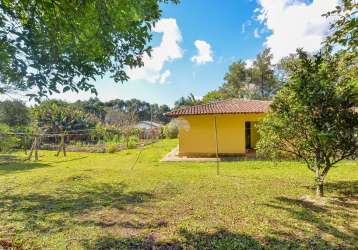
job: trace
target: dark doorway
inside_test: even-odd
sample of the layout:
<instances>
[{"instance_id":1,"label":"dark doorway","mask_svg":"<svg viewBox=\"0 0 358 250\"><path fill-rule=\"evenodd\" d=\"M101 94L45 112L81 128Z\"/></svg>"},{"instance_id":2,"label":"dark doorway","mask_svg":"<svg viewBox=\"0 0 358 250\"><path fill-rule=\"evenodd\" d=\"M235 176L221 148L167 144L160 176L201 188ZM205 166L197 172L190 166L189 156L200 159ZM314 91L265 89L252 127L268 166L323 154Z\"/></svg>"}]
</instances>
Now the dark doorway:
<instances>
[{"instance_id":1,"label":"dark doorway","mask_svg":"<svg viewBox=\"0 0 358 250\"><path fill-rule=\"evenodd\" d=\"M252 149L251 142L251 122L245 122L245 145L246 149Z\"/></svg>"}]
</instances>

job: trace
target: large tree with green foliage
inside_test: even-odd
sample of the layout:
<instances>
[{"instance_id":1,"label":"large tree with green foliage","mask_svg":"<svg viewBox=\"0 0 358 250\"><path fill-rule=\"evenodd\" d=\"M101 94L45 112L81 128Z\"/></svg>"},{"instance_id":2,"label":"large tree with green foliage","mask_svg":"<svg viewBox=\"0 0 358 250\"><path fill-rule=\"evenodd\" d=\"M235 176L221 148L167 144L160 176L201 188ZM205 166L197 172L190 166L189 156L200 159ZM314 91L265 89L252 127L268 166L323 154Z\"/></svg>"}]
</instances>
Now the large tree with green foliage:
<instances>
[{"instance_id":1,"label":"large tree with green foliage","mask_svg":"<svg viewBox=\"0 0 358 250\"><path fill-rule=\"evenodd\" d=\"M28 126L31 120L30 117L30 113L29 110L23 102L19 100L7 100L0 102L0 123L1 123L5 124L14 129L15 127L19 128L20 127Z\"/></svg>"},{"instance_id":2,"label":"large tree with green foliage","mask_svg":"<svg viewBox=\"0 0 358 250\"><path fill-rule=\"evenodd\" d=\"M15 136L11 134L14 131L11 131L11 128L5 124L1 124L0 122L0 153L8 152L10 150L15 147L19 140Z\"/></svg>"},{"instance_id":3,"label":"large tree with green foliage","mask_svg":"<svg viewBox=\"0 0 358 250\"><path fill-rule=\"evenodd\" d=\"M270 49L266 47L262 52L258 54L253 62L253 65L249 66L246 62L242 60L232 63L224 77L224 83L220 86L218 90L212 91L203 97L204 103L220 100L232 98L262 99L271 99L273 96L281 86L281 82L278 77L275 70L275 66L272 62L272 54Z\"/></svg>"},{"instance_id":4,"label":"large tree with green foliage","mask_svg":"<svg viewBox=\"0 0 358 250\"><path fill-rule=\"evenodd\" d=\"M255 60L251 69L248 69L249 73L251 70L250 78L250 82L256 87L257 95L260 99L268 99L273 96L277 90L278 86L278 81L275 75L274 71L274 67L272 63L273 56L270 49L266 47L262 52L258 54Z\"/></svg>"},{"instance_id":5,"label":"large tree with green foliage","mask_svg":"<svg viewBox=\"0 0 358 250\"><path fill-rule=\"evenodd\" d=\"M356 0L342 0L338 6L336 6L336 9L329 12L323 16L329 17L333 17L337 20L331 24L331 33L326 40L326 44L331 45L338 44L349 50L357 52L358 46L358 21L357 17L358 13L358 4Z\"/></svg>"},{"instance_id":6,"label":"large tree with green foliage","mask_svg":"<svg viewBox=\"0 0 358 250\"><path fill-rule=\"evenodd\" d=\"M225 95L218 90L212 90L214 91L209 91L205 96L204 95L202 100L204 104L213 103L218 101L223 100L225 99Z\"/></svg>"},{"instance_id":7,"label":"large tree with green foliage","mask_svg":"<svg viewBox=\"0 0 358 250\"><path fill-rule=\"evenodd\" d=\"M31 90L30 96L36 98L58 92L85 90L96 94L96 90L90 82L110 71L111 77L117 82L129 80L125 70L132 67L142 66L142 58L145 53L150 53L150 48L147 44L151 37L151 29L161 16L160 3L170 0L144 0L138 1L116 0L65 1L55 0L49 1L35 0L31 1L23 0L2 0L0 6L0 93L16 88L22 90Z\"/></svg>"},{"instance_id":8,"label":"large tree with green foliage","mask_svg":"<svg viewBox=\"0 0 358 250\"><path fill-rule=\"evenodd\" d=\"M91 114L95 116L103 122L106 114L105 108L105 104L96 97L97 98L91 98L87 100L83 101L76 101L73 105L85 112Z\"/></svg>"},{"instance_id":9,"label":"large tree with green foliage","mask_svg":"<svg viewBox=\"0 0 358 250\"><path fill-rule=\"evenodd\" d=\"M226 99L227 98L238 97L242 96L242 89L247 83L248 85L248 71L246 67L246 63L244 61L240 60L236 62L235 62L230 65L227 73L225 74L224 79L225 83L221 86L220 86L219 90L224 98Z\"/></svg>"},{"instance_id":10,"label":"large tree with green foliage","mask_svg":"<svg viewBox=\"0 0 358 250\"><path fill-rule=\"evenodd\" d=\"M174 104L175 108L179 108L191 106L201 104L201 100L197 99L192 93L186 97L182 97L177 100Z\"/></svg>"},{"instance_id":11,"label":"large tree with green foliage","mask_svg":"<svg viewBox=\"0 0 358 250\"><path fill-rule=\"evenodd\" d=\"M258 145L259 153L271 156L279 154L291 155L303 160L311 171L315 173L317 192L317 196L323 196L323 187L325 178L332 167L341 160L358 156L358 114L355 110L358 103L358 71L355 62L357 56L352 53L338 53L333 55L328 52L321 53L311 56L302 51L298 51L298 55L295 61L288 65L288 82L279 92L272 103L270 112L261 123L259 127L260 139Z\"/></svg>"},{"instance_id":12,"label":"large tree with green foliage","mask_svg":"<svg viewBox=\"0 0 358 250\"><path fill-rule=\"evenodd\" d=\"M37 126L46 132L65 133L63 132L82 130L91 129L95 127L98 121L93 115L86 113L72 105L63 101L53 100L41 102L38 106L37 104L33 109L33 116ZM83 133L83 131L79 131L78 133Z\"/></svg>"}]
</instances>

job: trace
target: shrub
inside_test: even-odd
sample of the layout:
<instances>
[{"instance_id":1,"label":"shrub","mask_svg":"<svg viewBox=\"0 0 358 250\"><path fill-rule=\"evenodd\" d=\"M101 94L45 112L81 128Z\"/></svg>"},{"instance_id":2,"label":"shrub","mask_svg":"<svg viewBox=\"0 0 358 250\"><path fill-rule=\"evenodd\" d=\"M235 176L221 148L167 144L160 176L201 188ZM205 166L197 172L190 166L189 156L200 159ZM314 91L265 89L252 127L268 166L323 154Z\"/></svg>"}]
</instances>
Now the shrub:
<instances>
[{"instance_id":1,"label":"shrub","mask_svg":"<svg viewBox=\"0 0 358 250\"><path fill-rule=\"evenodd\" d=\"M130 136L128 142L128 148L131 149L136 148L139 143L139 139L138 136Z\"/></svg>"},{"instance_id":2,"label":"shrub","mask_svg":"<svg viewBox=\"0 0 358 250\"><path fill-rule=\"evenodd\" d=\"M116 144L109 144L108 146L107 144L106 152L110 153L114 153L118 151L118 148Z\"/></svg>"},{"instance_id":3,"label":"shrub","mask_svg":"<svg viewBox=\"0 0 358 250\"><path fill-rule=\"evenodd\" d=\"M175 122L171 122L165 126L163 130L165 137L169 139L173 139L178 137L179 130L177 124Z\"/></svg>"},{"instance_id":4,"label":"shrub","mask_svg":"<svg viewBox=\"0 0 358 250\"><path fill-rule=\"evenodd\" d=\"M11 149L15 147L19 140L14 136L12 135L8 135L11 131L9 127L8 126L4 124L0 124L0 152L7 152L11 150Z\"/></svg>"}]
</instances>

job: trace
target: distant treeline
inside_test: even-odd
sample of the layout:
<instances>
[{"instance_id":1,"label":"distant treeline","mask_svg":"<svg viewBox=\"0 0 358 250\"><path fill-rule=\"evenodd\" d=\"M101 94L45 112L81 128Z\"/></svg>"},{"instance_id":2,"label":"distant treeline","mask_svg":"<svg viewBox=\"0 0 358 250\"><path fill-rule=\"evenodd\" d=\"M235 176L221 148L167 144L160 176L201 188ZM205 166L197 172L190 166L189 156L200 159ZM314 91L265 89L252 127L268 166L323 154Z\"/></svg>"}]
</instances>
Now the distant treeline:
<instances>
[{"instance_id":1,"label":"distant treeline","mask_svg":"<svg viewBox=\"0 0 358 250\"><path fill-rule=\"evenodd\" d=\"M77 101L73 104L85 112L95 115L99 119L104 122L106 118L106 114L110 111L115 111L127 113L135 113L139 121L151 120L156 122L163 123L167 123L171 120L163 114L171 110L169 106L167 105L150 104L150 103L136 99L125 100L117 99L106 102L102 102L97 98L90 98L89 100L83 101Z\"/></svg>"},{"instance_id":2,"label":"distant treeline","mask_svg":"<svg viewBox=\"0 0 358 250\"><path fill-rule=\"evenodd\" d=\"M102 123L106 123L106 120L113 121L113 117L117 114L135 114L137 121L151 120L155 122L166 124L171 120L163 114L170 111L170 109L168 105L151 104L147 102L136 99L126 100L117 99L106 102L102 102L97 98L90 98L89 100L81 101L77 101L73 103L57 100L48 100L38 104L33 107L27 107L22 101L16 100L7 100L0 102L0 124L5 124L11 127L19 127L28 126L34 119L34 111L38 110L49 111L55 106L64 111L64 107L69 108L72 112L77 111L90 115L96 118Z\"/></svg>"}]
</instances>

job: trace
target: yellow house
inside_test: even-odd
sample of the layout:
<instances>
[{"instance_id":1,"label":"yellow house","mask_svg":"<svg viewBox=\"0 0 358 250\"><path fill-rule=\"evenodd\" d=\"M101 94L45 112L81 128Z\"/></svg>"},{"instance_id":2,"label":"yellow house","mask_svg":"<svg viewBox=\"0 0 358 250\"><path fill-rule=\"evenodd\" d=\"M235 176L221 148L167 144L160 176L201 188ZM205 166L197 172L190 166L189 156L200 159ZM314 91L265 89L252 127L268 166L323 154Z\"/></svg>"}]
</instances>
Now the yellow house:
<instances>
[{"instance_id":1,"label":"yellow house","mask_svg":"<svg viewBox=\"0 0 358 250\"><path fill-rule=\"evenodd\" d=\"M269 108L271 102L267 101L234 99L233 99L213 103L188 107L175 110L166 114L171 117L176 118L179 126L179 156L196 157L208 157L217 155L224 156L232 156L243 155L254 152L258 139L258 135L256 125L259 120L264 117Z\"/></svg>"}]
</instances>

